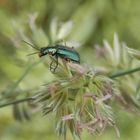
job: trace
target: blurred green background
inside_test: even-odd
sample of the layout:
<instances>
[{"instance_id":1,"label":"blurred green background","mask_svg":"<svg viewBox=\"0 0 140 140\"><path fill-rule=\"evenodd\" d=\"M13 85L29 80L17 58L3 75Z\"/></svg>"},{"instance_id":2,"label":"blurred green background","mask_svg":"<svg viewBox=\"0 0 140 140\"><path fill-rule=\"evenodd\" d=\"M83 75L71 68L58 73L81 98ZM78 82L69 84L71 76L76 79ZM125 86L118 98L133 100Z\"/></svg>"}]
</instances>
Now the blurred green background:
<instances>
[{"instance_id":1,"label":"blurred green background","mask_svg":"<svg viewBox=\"0 0 140 140\"><path fill-rule=\"evenodd\" d=\"M81 55L82 61L94 65L98 64L98 62L93 63L91 58L88 56L92 56L94 51L94 45L98 44L102 45L103 38L112 43L114 33L117 32L120 40L126 42L129 47L139 49L140 39L140 27L139 29L140 21L140 0L67 0L41 0L37 1L33 0L0 0L0 88L1 94L4 90L8 90L11 85L20 77L25 70L28 64L38 59L36 56L26 57L27 54L33 51L33 50L25 45L21 45L19 41L22 37L25 39L32 38L38 45L43 46L47 45L51 39L53 31L50 31L51 26L55 26L53 22L56 18L60 23L60 25L67 21L71 21L73 24L72 28L69 34L64 40L70 39L75 40L81 43L81 47L78 48ZM48 115L48 117L42 117L40 113L35 114L30 121L19 122L14 120L12 113L12 106L0 109L0 140L39 140L37 139L44 140L48 139L51 140L63 139L62 137L58 137L55 133L54 126L55 123L52 115ZM113 140L117 139L124 140L139 140L140 136L139 132L140 128L140 118L134 115L127 113L122 110L116 110L116 116L117 124L120 130L121 137L117 138L113 129L111 128L106 129L101 136L90 135L86 132L83 132L82 139L107 140ZM50 81L53 76L49 71L40 64L32 68L28 75L20 84L20 89L30 89L42 85L44 81ZM67 139L71 140L73 139L69 132ZM34 25L33 21L37 14L38 14Z\"/></svg>"}]
</instances>

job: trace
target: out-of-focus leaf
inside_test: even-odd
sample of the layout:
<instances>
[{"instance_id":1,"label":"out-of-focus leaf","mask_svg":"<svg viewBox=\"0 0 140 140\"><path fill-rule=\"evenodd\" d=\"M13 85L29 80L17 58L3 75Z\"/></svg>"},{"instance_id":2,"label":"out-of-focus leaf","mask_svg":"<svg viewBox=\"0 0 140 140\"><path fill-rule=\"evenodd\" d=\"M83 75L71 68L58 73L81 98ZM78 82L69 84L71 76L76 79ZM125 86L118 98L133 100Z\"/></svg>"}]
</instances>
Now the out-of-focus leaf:
<instances>
[{"instance_id":1,"label":"out-of-focus leaf","mask_svg":"<svg viewBox=\"0 0 140 140\"><path fill-rule=\"evenodd\" d=\"M114 55L116 56L114 56L116 60L116 65L118 65L120 61L120 54L121 56L120 50L120 46L118 36L117 34L114 34Z\"/></svg>"},{"instance_id":2,"label":"out-of-focus leaf","mask_svg":"<svg viewBox=\"0 0 140 140\"><path fill-rule=\"evenodd\" d=\"M131 55L137 59L140 60L140 51L135 49L126 47L126 48Z\"/></svg>"},{"instance_id":3,"label":"out-of-focus leaf","mask_svg":"<svg viewBox=\"0 0 140 140\"><path fill-rule=\"evenodd\" d=\"M58 40L64 39L70 32L72 29L72 22L70 21L63 23L60 28L58 32L57 39L58 37Z\"/></svg>"}]
</instances>

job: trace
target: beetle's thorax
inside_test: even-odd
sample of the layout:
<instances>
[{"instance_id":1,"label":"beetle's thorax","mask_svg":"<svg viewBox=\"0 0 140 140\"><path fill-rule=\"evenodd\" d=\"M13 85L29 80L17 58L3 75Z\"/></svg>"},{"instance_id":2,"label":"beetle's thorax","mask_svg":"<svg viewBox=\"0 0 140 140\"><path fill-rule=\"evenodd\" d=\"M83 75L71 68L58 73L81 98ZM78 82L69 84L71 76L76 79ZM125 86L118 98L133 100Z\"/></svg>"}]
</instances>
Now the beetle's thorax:
<instances>
[{"instance_id":1,"label":"beetle's thorax","mask_svg":"<svg viewBox=\"0 0 140 140\"><path fill-rule=\"evenodd\" d=\"M56 55L55 54L57 50L55 47L47 47L44 53L54 56L52 55Z\"/></svg>"},{"instance_id":2,"label":"beetle's thorax","mask_svg":"<svg viewBox=\"0 0 140 140\"><path fill-rule=\"evenodd\" d=\"M50 55L54 55L55 54L57 49L54 47L42 47L40 50L39 56L41 57L48 54Z\"/></svg>"}]
</instances>

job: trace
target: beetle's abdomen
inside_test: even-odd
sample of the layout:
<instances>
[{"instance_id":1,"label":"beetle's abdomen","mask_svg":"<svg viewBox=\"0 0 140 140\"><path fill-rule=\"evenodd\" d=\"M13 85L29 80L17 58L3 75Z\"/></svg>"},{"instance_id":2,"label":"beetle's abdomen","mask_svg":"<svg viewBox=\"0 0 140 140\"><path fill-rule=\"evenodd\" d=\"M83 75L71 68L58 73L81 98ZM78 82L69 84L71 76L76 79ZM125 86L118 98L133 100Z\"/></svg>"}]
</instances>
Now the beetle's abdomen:
<instances>
[{"instance_id":1,"label":"beetle's abdomen","mask_svg":"<svg viewBox=\"0 0 140 140\"><path fill-rule=\"evenodd\" d=\"M78 53L74 50L70 48L66 49L68 48L59 48L57 51L58 56L62 58L70 59L70 60L75 62L80 63L80 57Z\"/></svg>"}]
</instances>

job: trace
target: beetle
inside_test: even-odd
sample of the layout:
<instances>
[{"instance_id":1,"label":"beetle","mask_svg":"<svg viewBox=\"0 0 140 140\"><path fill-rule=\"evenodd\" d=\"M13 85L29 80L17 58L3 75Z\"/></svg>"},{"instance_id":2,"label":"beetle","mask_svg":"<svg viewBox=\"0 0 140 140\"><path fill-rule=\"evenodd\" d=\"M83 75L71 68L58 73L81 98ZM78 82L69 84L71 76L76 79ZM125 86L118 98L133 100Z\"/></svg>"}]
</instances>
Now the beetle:
<instances>
[{"instance_id":1,"label":"beetle","mask_svg":"<svg viewBox=\"0 0 140 140\"><path fill-rule=\"evenodd\" d=\"M24 42L29 45L33 48L39 51L31 54L33 54L38 53L39 57L42 57L46 55L54 56L56 60L55 67L53 67L53 63L54 61L51 62L50 66L50 70L54 72L55 72L55 71L58 66L58 58L64 59L65 60L69 62L78 63L80 63L80 57L79 53L75 50L73 49L75 48L66 47L68 46L58 44L45 47L39 48L36 46L29 43L25 41Z\"/></svg>"}]
</instances>

